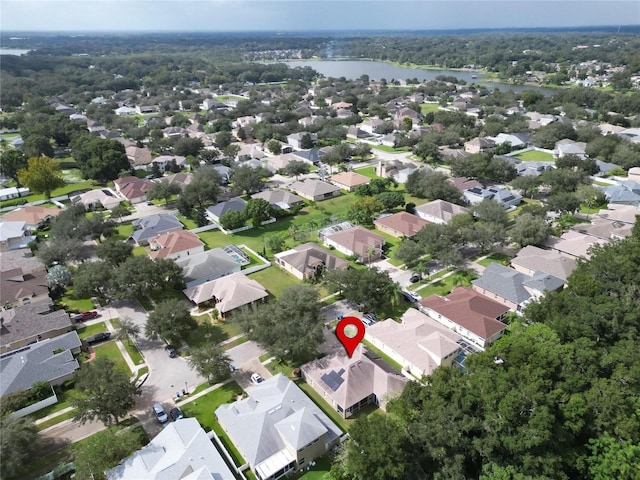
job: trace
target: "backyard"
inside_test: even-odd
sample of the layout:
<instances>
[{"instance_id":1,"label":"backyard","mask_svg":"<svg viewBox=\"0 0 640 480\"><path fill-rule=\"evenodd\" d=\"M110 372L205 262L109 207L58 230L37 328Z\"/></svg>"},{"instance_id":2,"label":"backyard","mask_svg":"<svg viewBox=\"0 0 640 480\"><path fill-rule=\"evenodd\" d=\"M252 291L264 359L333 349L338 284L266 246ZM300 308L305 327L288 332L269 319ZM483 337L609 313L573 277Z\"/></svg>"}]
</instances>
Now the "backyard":
<instances>
[{"instance_id":1,"label":"backyard","mask_svg":"<svg viewBox=\"0 0 640 480\"><path fill-rule=\"evenodd\" d=\"M535 161L550 162L554 162L554 158L553 155L547 152L535 150L531 150L515 155L515 158L525 161Z\"/></svg>"}]
</instances>

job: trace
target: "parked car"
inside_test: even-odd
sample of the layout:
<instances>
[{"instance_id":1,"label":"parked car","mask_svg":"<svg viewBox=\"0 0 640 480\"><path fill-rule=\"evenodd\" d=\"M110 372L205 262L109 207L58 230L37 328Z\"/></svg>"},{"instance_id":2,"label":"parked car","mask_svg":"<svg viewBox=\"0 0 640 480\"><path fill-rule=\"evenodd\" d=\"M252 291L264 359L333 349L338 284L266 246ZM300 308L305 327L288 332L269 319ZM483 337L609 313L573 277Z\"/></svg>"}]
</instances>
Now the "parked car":
<instances>
[{"instance_id":1,"label":"parked car","mask_svg":"<svg viewBox=\"0 0 640 480\"><path fill-rule=\"evenodd\" d=\"M178 354L177 350L171 345L166 345L165 347L165 351L166 351L170 358L175 358Z\"/></svg>"},{"instance_id":2,"label":"parked car","mask_svg":"<svg viewBox=\"0 0 640 480\"><path fill-rule=\"evenodd\" d=\"M169 415L173 421L176 421L180 419L184 418L183 412L177 407L175 407L170 410Z\"/></svg>"},{"instance_id":3,"label":"parked car","mask_svg":"<svg viewBox=\"0 0 640 480\"><path fill-rule=\"evenodd\" d=\"M165 423L168 421L169 417L160 403L155 403L153 406L153 411L156 418L160 423Z\"/></svg>"},{"instance_id":4,"label":"parked car","mask_svg":"<svg viewBox=\"0 0 640 480\"><path fill-rule=\"evenodd\" d=\"M378 322L379 320L379 319L375 314L368 312L363 314L363 317L369 320L372 324Z\"/></svg>"},{"instance_id":5,"label":"parked car","mask_svg":"<svg viewBox=\"0 0 640 480\"><path fill-rule=\"evenodd\" d=\"M92 345L98 343L108 340L110 338L111 334L110 332L100 332L90 337L89 337L85 340L88 345Z\"/></svg>"},{"instance_id":6,"label":"parked car","mask_svg":"<svg viewBox=\"0 0 640 480\"><path fill-rule=\"evenodd\" d=\"M77 314L71 317L72 321L79 322L83 321L90 320L99 316L98 312L96 311L88 311Z\"/></svg>"},{"instance_id":7,"label":"parked car","mask_svg":"<svg viewBox=\"0 0 640 480\"><path fill-rule=\"evenodd\" d=\"M410 282L412 283L416 283L420 281L421 279L420 275L416 274L412 276L411 275Z\"/></svg>"},{"instance_id":8,"label":"parked car","mask_svg":"<svg viewBox=\"0 0 640 480\"><path fill-rule=\"evenodd\" d=\"M366 326L370 326L374 323L367 317L363 316L362 321L362 323L366 325Z\"/></svg>"},{"instance_id":9,"label":"parked car","mask_svg":"<svg viewBox=\"0 0 640 480\"><path fill-rule=\"evenodd\" d=\"M251 379L252 383L257 384L259 384L263 382L264 381L262 377L258 373L254 373L251 375Z\"/></svg>"},{"instance_id":10,"label":"parked car","mask_svg":"<svg viewBox=\"0 0 640 480\"><path fill-rule=\"evenodd\" d=\"M417 301L411 293L407 291L402 291L402 294L405 299L409 302L411 303L415 303Z\"/></svg>"}]
</instances>

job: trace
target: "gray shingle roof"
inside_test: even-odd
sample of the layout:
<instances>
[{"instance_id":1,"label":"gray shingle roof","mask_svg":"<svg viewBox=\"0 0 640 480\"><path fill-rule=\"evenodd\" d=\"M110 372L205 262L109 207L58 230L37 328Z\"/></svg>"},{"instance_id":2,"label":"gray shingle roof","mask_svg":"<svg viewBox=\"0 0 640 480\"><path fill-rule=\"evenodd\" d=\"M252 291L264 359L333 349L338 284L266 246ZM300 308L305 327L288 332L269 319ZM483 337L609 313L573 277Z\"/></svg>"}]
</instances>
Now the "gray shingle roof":
<instances>
[{"instance_id":1,"label":"gray shingle roof","mask_svg":"<svg viewBox=\"0 0 640 480\"><path fill-rule=\"evenodd\" d=\"M531 297L530 293L524 288L524 282L530 278L526 275L515 270L496 263L491 263L484 271L482 276L472 282L474 285L496 294L516 304L521 304Z\"/></svg>"},{"instance_id":2,"label":"gray shingle roof","mask_svg":"<svg viewBox=\"0 0 640 480\"><path fill-rule=\"evenodd\" d=\"M50 298L42 301L20 306L7 310L0 311L0 319L2 325L0 329L0 343L4 346L9 345L15 342L33 337L37 335L43 335L48 332L72 327L72 323L68 314L63 310L50 311L51 307L53 303Z\"/></svg>"},{"instance_id":3,"label":"gray shingle roof","mask_svg":"<svg viewBox=\"0 0 640 480\"><path fill-rule=\"evenodd\" d=\"M246 201L240 198L233 198L225 202L221 202L213 206L211 206L206 209L209 214L219 219L221 217L226 213L233 211L243 211L246 205Z\"/></svg>"},{"instance_id":4,"label":"gray shingle roof","mask_svg":"<svg viewBox=\"0 0 640 480\"><path fill-rule=\"evenodd\" d=\"M134 231L131 236L137 243L144 242L153 237L166 232L184 228L182 224L174 215L168 214L156 214L132 222L133 225L140 228Z\"/></svg>"},{"instance_id":5,"label":"gray shingle roof","mask_svg":"<svg viewBox=\"0 0 640 480\"><path fill-rule=\"evenodd\" d=\"M75 330L63 335L41 341L5 355L0 360L0 397L12 392L29 389L35 383L41 381L50 382L70 374L80 367L70 350L80 348L81 342Z\"/></svg>"}]
</instances>

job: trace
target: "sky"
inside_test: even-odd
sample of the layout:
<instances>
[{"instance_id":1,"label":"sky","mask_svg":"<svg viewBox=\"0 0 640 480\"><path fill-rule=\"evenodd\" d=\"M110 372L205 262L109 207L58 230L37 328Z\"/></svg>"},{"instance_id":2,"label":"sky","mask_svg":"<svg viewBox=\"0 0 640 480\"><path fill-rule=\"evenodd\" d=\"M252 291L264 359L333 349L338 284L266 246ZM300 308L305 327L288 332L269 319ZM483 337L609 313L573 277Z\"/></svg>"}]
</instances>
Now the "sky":
<instances>
[{"instance_id":1,"label":"sky","mask_svg":"<svg viewBox=\"0 0 640 480\"><path fill-rule=\"evenodd\" d=\"M120 31L147 32L206 31L221 32L232 31L405 30L501 28L571 27L601 25L640 25L640 0L490 0L230 0L0 0L0 30L4 32L37 31L110 32Z\"/></svg>"}]
</instances>

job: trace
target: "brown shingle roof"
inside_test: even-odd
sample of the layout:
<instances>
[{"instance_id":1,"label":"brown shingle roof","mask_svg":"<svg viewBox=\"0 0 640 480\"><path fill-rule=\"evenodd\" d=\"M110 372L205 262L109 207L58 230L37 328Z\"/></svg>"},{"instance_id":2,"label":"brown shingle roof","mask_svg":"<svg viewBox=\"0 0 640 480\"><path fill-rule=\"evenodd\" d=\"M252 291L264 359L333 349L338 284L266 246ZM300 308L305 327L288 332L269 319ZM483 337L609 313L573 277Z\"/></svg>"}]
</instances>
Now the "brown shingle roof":
<instances>
[{"instance_id":1,"label":"brown shingle roof","mask_svg":"<svg viewBox=\"0 0 640 480\"><path fill-rule=\"evenodd\" d=\"M428 222L418 217L407 212L398 212L398 213L375 220L374 223L377 226L384 226L399 232L408 237L413 236L425 226Z\"/></svg>"},{"instance_id":2,"label":"brown shingle roof","mask_svg":"<svg viewBox=\"0 0 640 480\"><path fill-rule=\"evenodd\" d=\"M12 211L12 212L5 214L2 218L3 221L24 221L29 226L36 226L49 218L56 217L61 211L61 209L38 206L25 206Z\"/></svg>"},{"instance_id":3,"label":"brown shingle roof","mask_svg":"<svg viewBox=\"0 0 640 480\"><path fill-rule=\"evenodd\" d=\"M336 233L327 237L325 241L332 241L361 256L366 256L369 247L380 248L385 244L385 238L367 229L358 226L353 228Z\"/></svg>"},{"instance_id":4,"label":"brown shingle roof","mask_svg":"<svg viewBox=\"0 0 640 480\"><path fill-rule=\"evenodd\" d=\"M158 235L149 240L150 247L147 248L149 257L153 259L165 258L173 254L201 246L204 246L204 244L197 235L190 231L184 230L177 230Z\"/></svg>"},{"instance_id":5,"label":"brown shingle roof","mask_svg":"<svg viewBox=\"0 0 640 480\"><path fill-rule=\"evenodd\" d=\"M0 272L0 303L4 305L6 302L13 303L27 297L35 297L47 294L49 290L47 285L46 272L43 270L37 270L24 274L22 268L14 268L16 269Z\"/></svg>"}]
</instances>

